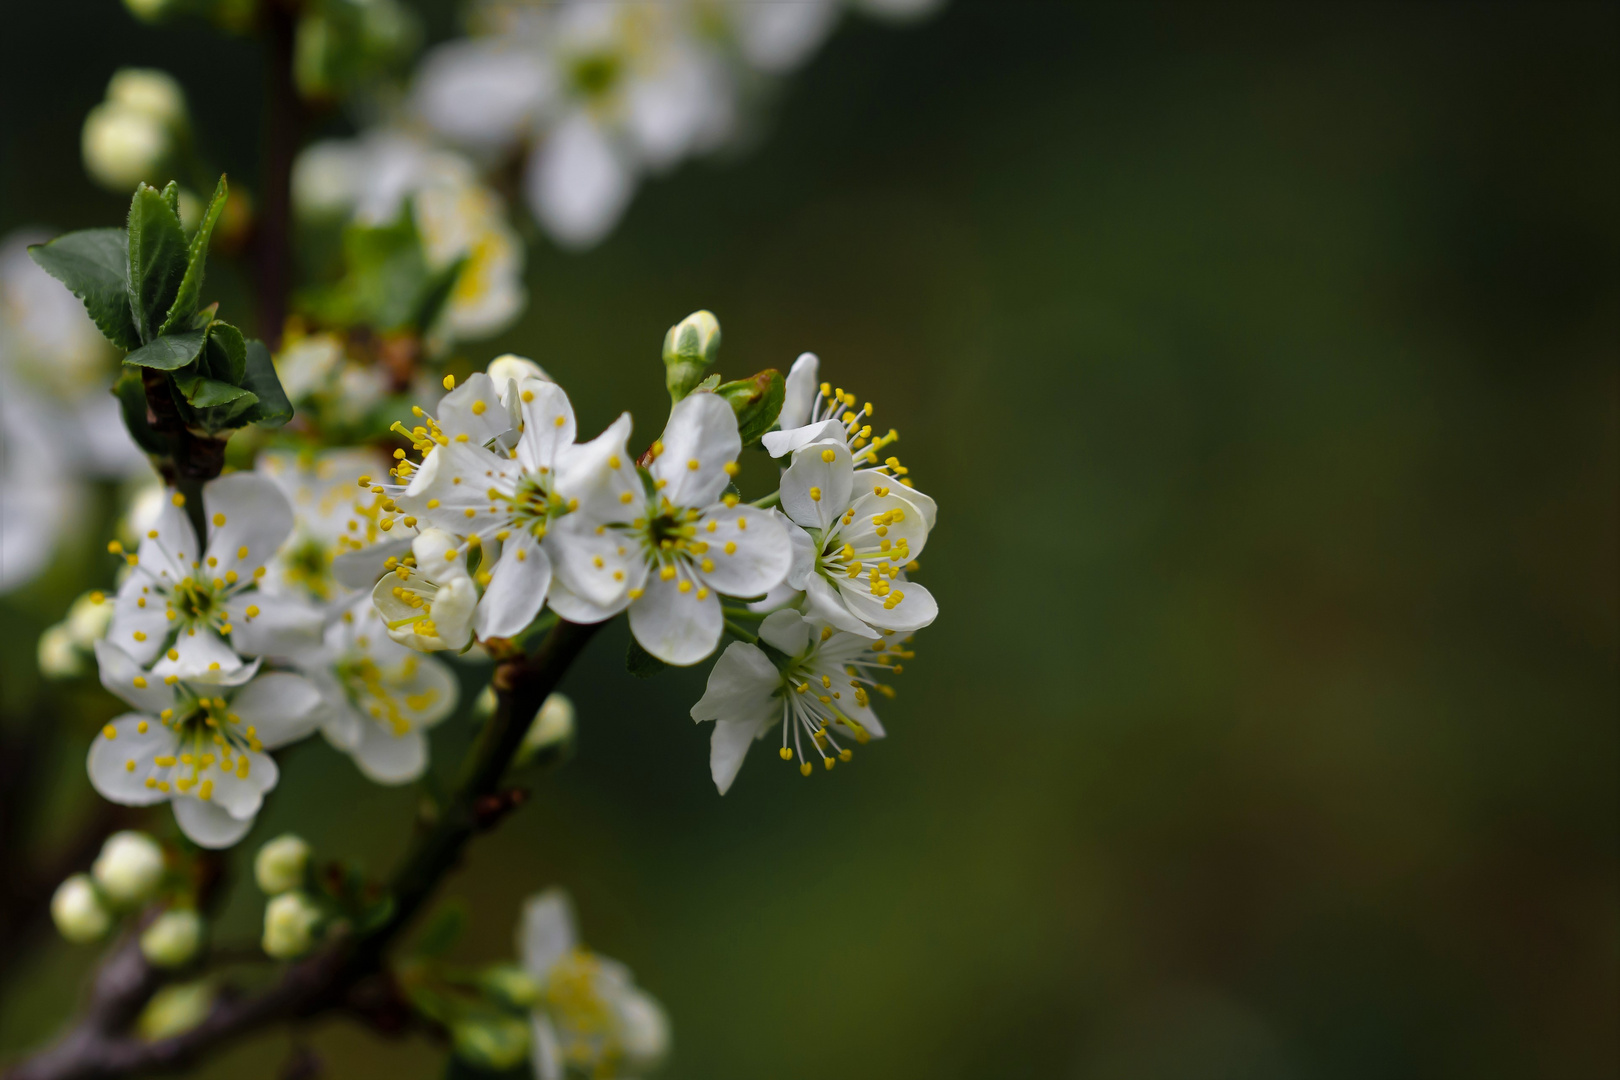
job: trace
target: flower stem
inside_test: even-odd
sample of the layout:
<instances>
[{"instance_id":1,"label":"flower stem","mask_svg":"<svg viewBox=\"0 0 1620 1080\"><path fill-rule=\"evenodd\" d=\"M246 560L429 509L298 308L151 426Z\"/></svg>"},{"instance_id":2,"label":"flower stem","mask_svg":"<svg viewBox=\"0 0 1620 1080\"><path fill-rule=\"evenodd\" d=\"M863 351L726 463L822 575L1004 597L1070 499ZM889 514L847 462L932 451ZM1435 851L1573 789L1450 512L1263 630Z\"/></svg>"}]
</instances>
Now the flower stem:
<instances>
[{"instance_id":1,"label":"flower stem","mask_svg":"<svg viewBox=\"0 0 1620 1080\"><path fill-rule=\"evenodd\" d=\"M750 644L757 644L759 639L757 635L743 628L736 623L729 619L724 619L724 629L737 638Z\"/></svg>"},{"instance_id":2,"label":"flower stem","mask_svg":"<svg viewBox=\"0 0 1620 1080\"><path fill-rule=\"evenodd\" d=\"M778 505L780 501L780 490L771 493L757 500L755 500L750 504L758 508L765 509L772 508Z\"/></svg>"}]
</instances>

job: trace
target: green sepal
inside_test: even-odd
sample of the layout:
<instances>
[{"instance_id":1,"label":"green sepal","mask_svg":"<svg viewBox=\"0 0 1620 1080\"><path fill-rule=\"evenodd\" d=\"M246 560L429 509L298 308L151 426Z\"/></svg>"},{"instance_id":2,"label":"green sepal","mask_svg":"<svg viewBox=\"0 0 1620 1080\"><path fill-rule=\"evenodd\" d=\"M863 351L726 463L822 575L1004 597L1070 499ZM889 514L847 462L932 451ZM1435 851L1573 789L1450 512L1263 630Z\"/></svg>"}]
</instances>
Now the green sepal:
<instances>
[{"instance_id":1,"label":"green sepal","mask_svg":"<svg viewBox=\"0 0 1620 1080\"><path fill-rule=\"evenodd\" d=\"M249 399L244 405L250 406L258 400L251 392L227 382L199 374L175 376L174 383L192 409L211 409L241 401L245 397ZM211 428L218 429L218 424L207 424Z\"/></svg>"},{"instance_id":2,"label":"green sepal","mask_svg":"<svg viewBox=\"0 0 1620 1080\"><path fill-rule=\"evenodd\" d=\"M114 227L71 232L45 243L28 247L30 257L45 271L60 281L81 300L98 329L116 346L124 350L136 349L142 342L132 320L127 281L129 262L126 231Z\"/></svg>"},{"instance_id":3,"label":"green sepal","mask_svg":"<svg viewBox=\"0 0 1620 1080\"><path fill-rule=\"evenodd\" d=\"M720 384L720 375L717 373L712 373L706 377L695 386L692 389L691 393L714 392Z\"/></svg>"},{"instance_id":4,"label":"green sepal","mask_svg":"<svg viewBox=\"0 0 1620 1080\"><path fill-rule=\"evenodd\" d=\"M197 231L190 241L186 268L173 303L168 311L160 332L166 333L192 316L199 301L205 273L207 254L212 232L220 217L227 200L226 178L222 175Z\"/></svg>"},{"instance_id":5,"label":"green sepal","mask_svg":"<svg viewBox=\"0 0 1620 1080\"><path fill-rule=\"evenodd\" d=\"M175 302L188 265L187 243L176 211L162 193L142 183L132 198L128 227L128 260L127 289L134 324L142 342L150 342L157 336L156 331Z\"/></svg>"},{"instance_id":6,"label":"green sepal","mask_svg":"<svg viewBox=\"0 0 1620 1080\"><path fill-rule=\"evenodd\" d=\"M414 952L420 956L437 957L444 955L460 937L468 921L467 905L458 900L451 900L442 905L433 915L415 942Z\"/></svg>"},{"instance_id":7,"label":"green sepal","mask_svg":"<svg viewBox=\"0 0 1620 1080\"><path fill-rule=\"evenodd\" d=\"M245 421L268 427L280 427L291 418L294 410L281 385L268 349L261 341L251 340L246 343L244 376L241 385L255 394L257 402L245 417Z\"/></svg>"},{"instance_id":8,"label":"green sepal","mask_svg":"<svg viewBox=\"0 0 1620 1080\"><path fill-rule=\"evenodd\" d=\"M746 447L752 445L777 423L785 398L785 381L780 372L774 369L766 369L747 379L733 381L717 387L714 393L728 401L736 415L742 444Z\"/></svg>"},{"instance_id":9,"label":"green sepal","mask_svg":"<svg viewBox=\"0 0 1620 1080\"><path fill-rule=\"evenodd\" d=\"M133 440L143 451L151 455L162 456L169 454L173 449L170 437L151 428L148 422L148 408L144 381L137 370L125 368L110 391L118 399L124 420Z\"/></svg>"},{"instance_id":10,"label":"green sepal","mask_svg":"<svg viewBox=\"0 0 1620 1080\"><path fill-rule=\"evenodd\" d=\"M643 679L652 677L666 670L670 666L648 652L632 636L625 659L626 670L634 677Z\"/></svg>"},{"instance_id":11,"label":"green sepal","mask_svg":"<svg viewBox=\"0 0 1620 1080\"><path fill-rule=\"evenodd\" d=\"M131 352L124 359L124 365L171 371L186 367L198 358L207 341L209 332L206 328L182 333L162 336Z\"/></svg>"},{"instance_id":12,"label":"green sepal","mask_svg":"<svg viewBox=\"0 0 1620 1080\"><path fill-rule=\"evenodd\" d=\"M207 364L211 376L235 385L241 385L245 376L246 358L246 342L240 330L230 324L215 320L208 329Z\"/></svg>"}]
</instances>

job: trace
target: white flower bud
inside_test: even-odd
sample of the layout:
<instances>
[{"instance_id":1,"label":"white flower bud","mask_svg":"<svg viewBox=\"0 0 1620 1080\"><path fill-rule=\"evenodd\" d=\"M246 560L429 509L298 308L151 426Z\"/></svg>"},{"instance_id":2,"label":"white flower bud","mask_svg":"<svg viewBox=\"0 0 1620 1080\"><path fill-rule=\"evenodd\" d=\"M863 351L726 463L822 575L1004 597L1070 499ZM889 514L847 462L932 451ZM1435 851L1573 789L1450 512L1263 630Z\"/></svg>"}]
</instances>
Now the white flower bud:
<instances>
[{"instance_id":1,"label":"white flower bud","mask_svg":"<svg viewBox=\"0 0 1620 1080\"><path fill-rule=\"evenodd\" d=\"M300 888L304 883L312 848L301 838L289 833L266 843L257 854L254 865L255 879L262 891L270 895L276 895Z\"/></svg>"},{"instance_id":2,"label":"white flower bud","mask_svg":"<svg viewBox=\"0 0 1620 1080\"><path fill-rule=\"evenodd\" d=\"M507 381L511 379L520 383L526 378L532 377L548 381L553 381L540 365L532 360L512 354L505 354L488 363L486 371L498 388L504 388Z\"/></svg>"},{"instance_id":3,"label":"white flower bud","mask_svg":"<svg viewBox=\"0 0 1620 1080\"><path fill-rule=\"evenodd\" d=\"M107 897L119 905L132 906L143 902L151 897L164 876L165 862L162 848L146 834L135 831L121 831L110 836L92 866L92 875Z\"/></svg>"},{"instance_id":4,"label":"white flower bud","mask_svg":"<svg viewBox=\"0 0 1620 1080\"><path fill-rule=\"evenodd\" d=\"M64 623L75 645L87 651L92 650L96 641L104 637L113 615L114 602L99 591L93 591L82 595L71 605Z\"/></svg>"},{"instance_id":5,"label":"white flower bud","mask_svg":"<svg viewBox=\"0 0 1620 1080\"><path fill-rule=\"evenodd\" d=\"M82 944L92 942L104 936L111 925L111 916L89 876L81 873L71 876L62 883L52 898L51 907L52 918L62 936L71 942Z\"/></svg>"},{"instance_id":6,"label":"white flower bud","mask_svg":"<svg viewBox=\"0 0 1620 1080\"><path fill-rule=\"evenodd\" d=\"M516 760L520 764L528 760L538 753L564 744L572 739L575 731L575 709L570 699L564 694L554 692L548 696L537 713L516 755Z\"/></svg>"},{"instance_id":7,"label":"white flower bud","mask_svg":"<svg viewBox=\"0 0 1620 1080\"><path fill-rule=\"evenodd\" d=\"M266 906L262 946L267 955L277 959L294 959L309 951L315 943L317 929L323 917L322 909L302 891L289 891L273 897Z\"/></svg>"},{"instance_id":8,"label":"white flower bud","mask_svg":"<svg viewBox=\"0 0 1620 1080\"><path fill-rule=\"evenodd\" d=\"M173 909L164 912L143 931L139 942L143 955L154 965L167 968L180 967L195 957L202 941L204 923L196 911L188 909Z\"/></svg>"},{"instance_id":9,"label":"white flower bud","mask_svg":"<svg viewBox=\"0 0 1620 1080\"><path fill-rule=\"evenodd\" d=\"M109 103L104 103L93 108L86 118L81 137L81 150L86 169L97 182L115 191L126 192L142 181L158 179L158 173L173 149L171 134L161 122L144 112Z\"/></svg>"},{"instance_id":10,"label":"white flower bud","mask_svg":"<svg viewBox=\"0 0 1620 1080\"><path fill-rule=\"evenodd\" d=\"M136 68L126 68L118 70L109 82L106 94L107 102L148 116L169 128L177 130L185 126L187 114L185 96L180 84L171 76L161 70Z\"/></svg>"},{"instance_id":11,"label":"white flower bud","mask_svg":"<svg viewBox=\"0 0 1620 1080\"><path fill-rule=\"evenodd\" d=\"M721 340L721 331L717 318L708 310L698 310L668 330L663 346L663 358L666 369L666 385L673 400L677 402L687 396L703 378L704 371L716 359Z\"/></svg>"},{"instance_id":12,"label":"white flower bud","mask_svg":"<svg viewBox=\"0 0 1620 1080\"><path fill-rule=\"evenodd\" d=\"M55 679L70 678L83 674L87 666L85 658L78 648L66 623L59 623L49 627L41 634L37 644L37 658L39 669L46 677Z\"/></svg>"}]
</instances>

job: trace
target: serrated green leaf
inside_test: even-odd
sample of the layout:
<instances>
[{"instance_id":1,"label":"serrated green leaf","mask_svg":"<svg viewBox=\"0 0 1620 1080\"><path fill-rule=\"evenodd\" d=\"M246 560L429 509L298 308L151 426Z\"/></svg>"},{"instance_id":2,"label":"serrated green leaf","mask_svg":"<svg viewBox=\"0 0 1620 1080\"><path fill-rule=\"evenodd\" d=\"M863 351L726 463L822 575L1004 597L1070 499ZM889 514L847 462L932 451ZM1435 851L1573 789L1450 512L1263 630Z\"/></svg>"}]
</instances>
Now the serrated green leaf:
<instances>
[{"instance_id":1,"label":"serrated green leaf","mask_svg":"<svg viewBox=\"0 0 1620 1080\"><path fill-rule=\"evenodd\" d=\"M216 320L210 325L207 353L209 373L212 377L240 386L245 376L246 354L246 342L240 330L230 324Z\"/></svg>"},{"instance_id":2,"label":"serrated green leaf","mask_svg":"<svg viewBox=\"0 0 1620 1080\"><path fill-rule=\"evenodd\" d=\"M126 231L105 227L68 233L47 243L29 247L30 257L48 273L60 281L83 302L88 313L102 333L119 348L126 350L137 348L142 343L131 316L127 278L129 263Z\"/></svg>"},{"instance_id":3,"label":"serrated green leaf","mask_svg":"<svg viewBox=\"0 0 1620 1080\"><path fill-rule=\"evenodd\" d=\"M636 678L648 678L658 674L667 669L668 665L645 650L633 637L630 642L625 661L627 671Z\"/></svg>"},{"instance_id":4,"label":"serrated green leaf","mask_svg":"<svg viewBox=\"0 0 1620 1080\"><path fill-rule=\"evenodd\" d=\"M189 329L205 329L215 321L219 304L216 302L195 312L189 321Z\"/></svg>"},{"instance_id":5,"label":"serrated green leaf","mask_svg":"<svg viewBox=\"0 0 1620 1080\"><path fill-rule=\"evenodd\" d=\"M253 397L251 392L226 382L201 375L176 376L174 382L188 403L195 409L213 408L237 401L245 396Z\"/></svg>"},{"instance_id":6,"label":"serrated green leaf","mask_svg":"<svg viewBox=\"0 0 1620 1080\"><path fill-rule=\"evenodd\" d=\"M147 454L164 455L173 450L170 437L151 428L148 422L148 408L144 382L139 372L132 368L125 368L110 391L118 399L125 424L135 443Z\"/></svg>"},{"instance_id":7,"label":"serrated green leaf","mask_svg":"<svg viewBox=\"0 0 1620 1080\"><path fill-rule=\"evenodd\" d=\"M128 264L127 287L134 325L142 341L151 342L174 303L187 268L187 244L177 213L160 192L142 183L132 198L128 227Z\"/></svg>"},{"instance_id":8,"label":"serrated green leaf","mask_svg":"<svg viewBox=\"0 0 1620 1080\"><path fill-rule=\"evenodd\" d=\"M251 340L246 343L246 359L244 376L241 385L256 395L257 403L244 417L244 421L267 427L279 427L291 418L294 410L281 385L268 349L261 341Z\"/></svg>"},{"instance_id":9,"label":"serrated green leaf","mask_svg":"<svg viewBox=\"0 0 1620 1080\"><path fill-rule=\"evenodd\" d=\"M179 185L177 181L172 180L160 191L163 198L178 220L179 216Z\"/></svg>"},{"instance_id":10,"label":"serrated green leaf","mask_svg":"<svg viewBox=\"0 0 1620 1080\"><path fill-rule=\"evenodd\" d=\"M166 333L192 316L199 301L205 273L208 250L212 232L227 201L227 179L222 174L196 233L190 241L187 266L173 304L168 311L161 330Z\"/></svg>"},{"instance_id":11,"label":"serrated green leaf","mask_svg":"<svg viewBox=\"0 0 1620 1080\"><path fill-rule=\"evenodd\" d=\"M205 329L162 336L128 354L123 362L127 365L173 371L184 367L196 360L203 348L209 332Z\"/></svg>"}]
</instances>

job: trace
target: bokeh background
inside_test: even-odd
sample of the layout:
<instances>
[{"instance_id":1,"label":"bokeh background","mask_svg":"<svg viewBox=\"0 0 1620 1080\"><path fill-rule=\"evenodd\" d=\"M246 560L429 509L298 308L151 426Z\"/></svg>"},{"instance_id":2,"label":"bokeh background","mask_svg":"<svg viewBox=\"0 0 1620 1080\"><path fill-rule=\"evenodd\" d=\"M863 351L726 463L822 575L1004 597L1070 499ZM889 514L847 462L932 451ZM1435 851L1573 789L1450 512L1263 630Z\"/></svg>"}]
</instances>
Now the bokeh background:
<instances>
[{"instance_id":1,"label":"bokeh background","mask_svg":"<svg viewBox=\"0 0 1620 1080\"><path fill-rule=\"evenodd\" d=\"M458 952L472 960L506 954L521 897L554 882L574 891L592 945L627 962L674 1015L673 1080L1043 1077L1100 1080L1331 1077L1614 1077L1620 1068L1620 442L1620 18L1614 5L1037 5L960 2L906 30L852 19L783 94L749 150L648 184L610 241L584 256L532 249L529 314L471 361L510 349L537 358L567 385L589 430L628 404L649 437L660 415L662 330L700 305L720 315L728 378L817 350L831 379L875 401L942 517L922 563L942 608L884 717L893 737L812 780L758 751L724 800L707 779L707 733L685 718L703 672L628 679L622 626L604 634L566 684L581 710L578 756L450 884L479 914ZM209 152L233 175L255 173L263 71L255 46L196 27L141 28L111 0L6 4L0 41L0 232L33 221L64 229L117 222L123 201L93 189L78 166L78 126L118 65L164 66L184 80ZM289 753L281 784L242 853L285 828L323 830L328 850L383 870L401 849L414 796L371 786L316 739ZM48 812L31 826L43 851L90 802L79 720L33 672L33 636L61 613L106 537L90 533L62 572L6 599L0 616L6 710L61 709ZM0 1003L0 1053L40 1041L69 1008L92 955L49 939ZM437 1076L439 1052L330 1024L299 1032L343 1078ZM290 1044L280 1033L237 1048L205 1076L274 1078ZM220 937L252 940L261 901L239 889ZM465 722L438 732L441 758L468 738ZM232 306L241 280L219 271L213 289ZM449 8L433 5L428 25L448 34Z\"/></svg>"}]
</instances>

